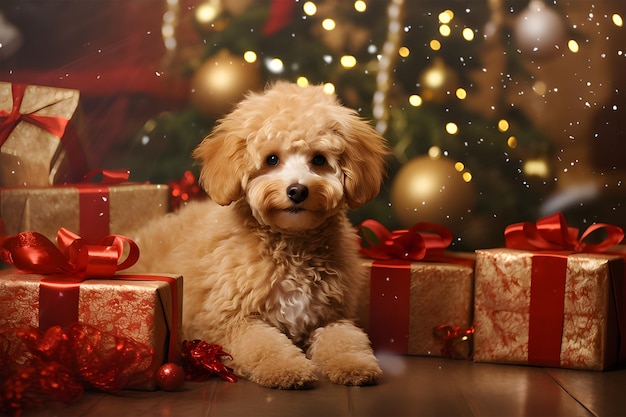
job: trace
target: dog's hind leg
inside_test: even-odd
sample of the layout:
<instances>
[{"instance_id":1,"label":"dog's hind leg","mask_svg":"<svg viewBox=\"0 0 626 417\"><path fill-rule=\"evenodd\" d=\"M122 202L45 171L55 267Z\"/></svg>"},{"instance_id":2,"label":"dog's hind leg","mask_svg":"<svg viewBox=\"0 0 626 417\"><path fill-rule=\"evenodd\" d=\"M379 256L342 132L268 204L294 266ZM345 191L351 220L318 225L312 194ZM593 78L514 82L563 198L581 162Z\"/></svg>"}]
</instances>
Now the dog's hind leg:
<instances>
[{"instance_id":1,"label":"dog's hind leg","mask_svg":"<svg viewBox=\"0 0 626 417\"><path fill-rule=\"evenodd\" d=\"M232 365L236 373L249 380L266 387L284 389L293 389L308 388L317 380L316 369L312 362L307 358L302 350L293 344L291 340L277 329L260 320L252 320L239 323L232 330L228 351L234 358Z\"/></svg>"},{"instance_id":2,"label":"dog's hind leg","mask_svg":"<svg viewBox=\"0 0 626 417\"><path fill-rule=\"evenodd\" d=\"M359 328L349 321L339 321L315 330L312 337L308 355L321 372L334 383L346 385L368 385L375 384L382 374L381 370L371 348L368 336Z\"/></svg>"}]
</instances>

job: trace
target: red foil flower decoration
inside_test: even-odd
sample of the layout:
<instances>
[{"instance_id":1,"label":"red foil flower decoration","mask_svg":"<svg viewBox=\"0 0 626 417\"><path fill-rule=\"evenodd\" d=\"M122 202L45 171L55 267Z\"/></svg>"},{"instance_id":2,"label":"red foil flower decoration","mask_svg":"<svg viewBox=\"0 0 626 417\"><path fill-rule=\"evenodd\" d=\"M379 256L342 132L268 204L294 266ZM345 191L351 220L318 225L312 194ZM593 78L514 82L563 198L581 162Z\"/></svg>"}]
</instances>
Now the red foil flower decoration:
<instances>
[{"instance_id":1,"label":"red foil flower decoration","mask_svg":"<svg viewBox=\"0 0 626 417\"><path fill-rule=\"evenodd\" d=\"M223 364L219 358L226 357L232 360L232 356L228 353L224 352L221 345L211 344L204 341L198 340L189 341L185 340L182 344L182 365L185 372L186 379L197 382L206 380L215 374L224 380L230 382L236 382L237 378L232 369Z\"/></svg>"},{"instance_id":2,"label":"red foil flower decoration","mask_svg":"<svg viewBox=\"0 0 626 417\"><path fill-rule=\"evenodd\" d=\"M92 326L76 322L64 330L59 326L54 326L43 332L33 327L24 327L4 329L0 332L0 413L19 416L25 407L41 405L46 399L70 403L79 400L86 388L93 388L107 392L115 392L130 384L141 383L153 378L156 366L152 349L129 339L122 338L102 331Z\"/></svg>"},{"instance_id":3,"label":"red foil flower decoration","mask_svg":"<svg viewBox=\"0 0 626 417\"><path fill-rule=\"evenodd\" d=\"M206 195L197 182L195 176L191 171L187 170L179 180L169 182L168 185L170 188L170 205L174 212L189 201L206 197Z\"/></svg>"},{"instance_id":4,"label":"red foil flower decoration","mask_svg":"<svg viewBox=\"0 0 626 417\"><path fill-rule=\"evenodd\" d=\"M466 355L460 353L457 349L457 345L462 342L467 341L471 338L474 333L474 328L464 328L457 326L441 325L433 328L433 334L437 337L441 339L442 343L441 354L446 357L454 359L469 359Z\"/></svg>"}]
</instances>

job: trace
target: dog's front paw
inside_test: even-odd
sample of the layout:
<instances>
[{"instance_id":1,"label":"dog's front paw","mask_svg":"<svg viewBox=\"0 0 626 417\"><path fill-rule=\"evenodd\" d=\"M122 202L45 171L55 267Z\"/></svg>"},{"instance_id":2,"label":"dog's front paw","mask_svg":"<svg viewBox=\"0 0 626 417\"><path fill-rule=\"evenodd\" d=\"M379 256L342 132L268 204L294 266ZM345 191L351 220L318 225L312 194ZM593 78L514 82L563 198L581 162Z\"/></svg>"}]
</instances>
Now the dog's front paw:
<instances>
[{"instance_id":1,"label":"dog's front paw","mask_svg":"<svg viewBox=\"0 0 626 417\"><path fill-rule=\"evenodd\" d=\"M323 372L333 383L345 385L372 385L376 383L382 375L382 372L375 357L368 353L357 353L351 352L344 355L339 355L331 360L326 361L323 367Z\"/></svg>"},{"instance_id":2,"label":"dog's front paw","mask_svg":"<svg viewBox=\"0 0 626 417\"><path fill-rule=\"evenodd\" d=\"M303 389L311 387L313 383L318 380L314 364L303 356L296 358L291 358L287 361L279 362L269 359L264 360L257 364L248 377L248 379L261 385L269 388L288 389Z\"/></svg>"},{"instance_id":3,"label":"dog's front paw","mask_svg":"<svg viewBox=\"0 0 626 417\"><path fill-rule=\"evenodd\" d=\"M314 333L311 346L308 353L320 371L334 383L346 385L368 385L375 384L382 375L381 370L371 348L367 335L361 330L348 321L340 321L318 329Z\"/></svg>"}]
</instances>

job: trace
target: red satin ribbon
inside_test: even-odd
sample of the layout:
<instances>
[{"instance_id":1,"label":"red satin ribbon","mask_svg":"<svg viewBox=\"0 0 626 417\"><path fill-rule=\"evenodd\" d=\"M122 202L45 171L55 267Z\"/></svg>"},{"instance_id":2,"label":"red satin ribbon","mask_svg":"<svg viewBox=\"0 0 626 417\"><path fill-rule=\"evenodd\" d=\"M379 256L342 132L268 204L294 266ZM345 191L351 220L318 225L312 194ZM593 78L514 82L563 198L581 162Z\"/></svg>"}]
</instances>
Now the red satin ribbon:
<instances>
[{"instance_id":1,"label":"red satin ribbon","mask_svg":"<svg viewBox=\"0 0 626 417\"><path fill-rule=\"evenodd\" d=\"M602 223L596 223L587 228L580 238L578 238L579 230L568 226L562 213L560 212L540 219L534 224L530 222L522 222L507 226L505 230L505 247L524 250L536 250L569 251L593 253L600 253L605 251L609 248L620 243L624 237L624 232L620 227ZM592 233L601 229L605 230L606 236L600 243L592 244L582 242Z\"/></svg>"},{"instance_id":2,"label":"red satin ribbon","mask_svg":"<svg viewBox=\"0 0 626 417\"><path fill-rule=\"evenodd\" d=\"M120 235L111 235L104 238L96 245L89 245L78 235L62 227L57 234L58 248L49 239L37 232L23 232L3 239L0 248L0 259L24 272L39 274L61 274L70 275L81 281L88 278L112 276L116 271L125 269L135 264L139 257L139 249L135 242L128 238ZM126 258L120 262L123 255L125 243L129 246L130 250Z\"/></svg>"},{"instance_id":3,"label":"red satin ribbon","mask_svg":"<svg viewBox=\"0 0 626 417\"><path fill-rule=\"evenodd\" d=\"M0 120L0 147L5 142L15 127L21 120L37 126L49 132L60 139L63 135L69 119L60 117L46 116L34 114L24 114L20 113L21 105L27 85L14 83L12 86L13 104L12 109L9 113L5 110L0 110L0 119L4 117L4 120Z\"/></svg>"},{"instance_id":4,"label":"red satin ribbon","mask_svg":"<svg viewBox=\"0 0 626 417\"><path fill-rule=\"evenodd\" d=\"M122 183L128 181L130 173L129 170L124 169L120 170L109 170L98 169L88 172L84 177L82 183L73 185L78 188L79 196L79 228L80 232L89 243L96 243L100 238L109 234L110 222L110 199L108 186Z\"/></svg>"},{"instance_id":5,"label":"red satin ribbon","mask_svg":"<svg viewBox=\"0 0 626 417\"><path fill-rule=\"evenodd\" d=\"M564 320L564 309L567 263L567 255L554 254L550 255L534 254L531 260L531 280L529 314L528 353L528 363L535 365L542 366L559 367L561 363L561 348Z\"/></svg>"},{"instance_id":6,"label":"red satin ribbon","mask_svg":"<svg viewBox=\"0 0 626 417\"><path fill-rule=\"evenodd\" d=\"M391 232L380 223L370 219L362 222L360 228L368 246L361 245L361 252L370 258L382 260L396 259L413 260L426 260L443 254L452 241L452 233L446 227L427 222L420 222L405 230L395 230ZM371 235L367 233L368 229L377 239L372 239Z\"/></svg>"},{"instance_id":7,"label":"red satin ribbon","mask_svg":"<svg viewBox=\"0 0 626 417\"><path fill-rule=\"evenodd\" d=\"M371 269L370 288L369 328L368 332L373 348L377 351L400 354L409 354L410 306L410 296L411 266L409 261L397 260L389 260L381 262L374 262Z\"/></svg>"}]
</instances>

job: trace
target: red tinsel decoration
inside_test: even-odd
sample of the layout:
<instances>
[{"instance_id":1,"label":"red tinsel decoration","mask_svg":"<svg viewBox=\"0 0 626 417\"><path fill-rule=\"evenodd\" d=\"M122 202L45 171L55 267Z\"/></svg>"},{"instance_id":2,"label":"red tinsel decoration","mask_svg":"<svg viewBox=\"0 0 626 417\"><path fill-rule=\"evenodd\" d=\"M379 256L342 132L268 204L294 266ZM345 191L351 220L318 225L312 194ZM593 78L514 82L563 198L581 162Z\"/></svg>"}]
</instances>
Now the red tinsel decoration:
<instances>
[{"instance_id":1,"label":"red tinsel decoration","mask_svg":"<svg viewBox=\"0 0 626 417\"><path fill-rule=\"evenodd\" d=\"M173 211L178 210L181 206L189 201L206 197L206 195L197 182L195 176L191 171L187 170L179 180L169 182L168 185L170 189L170 205Z\"/></svg>"},{"instance_id":2,"label":"red tinsel decoration","mask_svg":"<svg viewBox=\"0 0 626 417\"><path fill-rule=\"evenodd\" d=\"M187 380L196 381L205 381L214 374L218 375L222 379L229 382L236 382L237 378L232 369L223 364L220 360L221 356L233 359L231 355L223 351L222 346L212 344L199 340L188 341L184 340L182 344L182 364L185 374Z\"/></svg>"},{"instance_id":3,"label":"red tinsel decoration","mask_svg":"<svg viewBox=\"0 0 626 417\"><path fill-rule=\"evenodd\" d=\"M107 392L115 392L130 384L139 383L152 379L156 368L152 349L128 339L115 336L83 323L73 323L65 331L59 326L54 326L43 332L33 327L24 327L4 329L0 332L0 412L19 417L25 407L41 405L46 399L70 403L79 400L86 388L93 388Z\"/></svg>"},{"instance_id":4,"label":"red tinsel decoration","mask_svg":"<svg viewBox=\"0 0 626 417\"><path fill-rule=\"evenodd\" d=\"M434 335L440 338L443 343L441 350L441 354L444 356L455 359L468 359L464 354L459 353L456 347L458 343L468 340L474 333L474 327L467 328L463 328L459 326L439 325L433 331Z\"/></svg>"}]
</instances>

